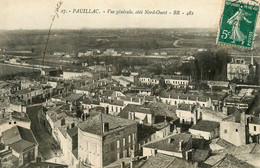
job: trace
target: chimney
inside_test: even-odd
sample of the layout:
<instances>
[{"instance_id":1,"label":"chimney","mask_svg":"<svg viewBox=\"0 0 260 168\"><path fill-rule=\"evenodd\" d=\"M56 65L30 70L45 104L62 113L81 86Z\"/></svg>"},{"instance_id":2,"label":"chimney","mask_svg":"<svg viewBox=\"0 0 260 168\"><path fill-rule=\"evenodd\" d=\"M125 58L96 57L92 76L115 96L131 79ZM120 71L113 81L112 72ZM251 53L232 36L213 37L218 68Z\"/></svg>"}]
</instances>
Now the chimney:
<instances>
[{"instance_id":1,"label":"chimney","mask_svg":"<svg viewBox=\"0 0 260 168\"><path fill-rule=\"evenodd\" d=\"M179 95L178 98L179 100Z\"/></svg>"},{"instance_id":2,"label":"chimney","mask_svg":"<svg viewBox=\"0 0 260 168\"><path fill-rule=\"evenodd\" d=\"M248 124L247 121L246 115L244 111L241 113L240 123L246 125Z\"/></svg>"},{"instance_id":3,"label":"chimney","mask_svg":"<svg viewBox=\"0 0 260 168\"><path fill-rule=\"evenodd\" d=\"M179 143L179 151L182 151L183 149L183 140L180 140Z\"/></svg>"},{"instance_id":4,"label":"chimney","mask_svg":"<svg viewBox=\"0 0 260 168\"><path fill-rule=\"evenodd\" d=\"M174 140L175 139L169 138L168 141L168 143L172 143Z\"/></svg>"},{"instance_id":5,"label":"chimney","mask_svg":"<svg viewBox=\"0 0 260 168\"><path fill-rule=\"evenodd\" d=\"M228 115L228 111L226 106L223 106L222 109L224 115Z\"/></svg>"},{"instance_id":6,"label":"chimney","mask_svg":"<svg viewBox=\"0 0 260 168\"><path fill-rule=\"evenodd\" d=\"M192 105L190 105L190 110L192 110Z\"/></svg>"},{"instance_id":7,"label":"chimney","mask_svg":"<svg viewBox=\"0 0 260 168\"><path fill-rule=\"evenodd\" d=\"M195 150L191 149L187 151L185 151L186 157L185 155L186 160L191 161L193 156L194 151Z\"/></svg>"},{"instance_id":8,"label":"chimney","mask_svg":"<svg viewBox=\"0 0 260 168\"><path fill-rule=\"evenodd\" d=\"M132 102L132 97L130 97L130 101Z\"/></svg>"},{"instance_id":9,"label":"chimney","mask_svg":"<svg viewBox=\"0 0 260 168\"><path fill-rule=\"evenodd\" d=\"M110 131L109 130L109 123L105 122L103 122L103 133Z\"/></svg>"},{"instance_id":10,"label":"chimney","mask_svg":"<svg viewBox=\"0 0 260 168\"><path fill-rule=\"evenodd\" d=\"M152 156L155 156L157 153L157 148L153 149L152 150L151 153L152 151Z\"/></svg>"}]
</instances>

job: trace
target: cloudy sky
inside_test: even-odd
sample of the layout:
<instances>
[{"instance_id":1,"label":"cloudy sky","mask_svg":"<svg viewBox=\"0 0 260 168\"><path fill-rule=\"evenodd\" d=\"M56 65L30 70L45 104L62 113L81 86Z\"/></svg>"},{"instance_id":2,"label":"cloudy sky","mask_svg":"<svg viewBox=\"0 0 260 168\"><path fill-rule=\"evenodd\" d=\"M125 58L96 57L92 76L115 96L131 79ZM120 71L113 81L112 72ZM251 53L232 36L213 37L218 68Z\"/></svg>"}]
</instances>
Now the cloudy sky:
<instances>
[{"instance_id":1,"label":"cloudy sky","mask_svg":"<svg viewBox=\"0 0 260 168\"><path fill-rule=\"evenodd\" d=\"M217 28L222 6L222 0L63 0L63 3L60 8L60 11L64 9L71 12L66 14L59 14L59 18L56 18L53 24L53 29L70 29L93 28L181 28L185 27L190 28ZM45 29L49 28L51 21L51 17L54 13L55 8L59 0L0 0L0 29ZM172 12L175 10L179 10L185 13L191 11L195 14L191 16L183 15L178 16L170 14L166 15L147 15L143 14L139 15L122 15L108 14L105 12L109 9L115 10L130 10L134 11L139 10L156 10ZM78 9L99 9L101 13L99 14L77 14L72 12Z\"/></svg>"}]
</instances>

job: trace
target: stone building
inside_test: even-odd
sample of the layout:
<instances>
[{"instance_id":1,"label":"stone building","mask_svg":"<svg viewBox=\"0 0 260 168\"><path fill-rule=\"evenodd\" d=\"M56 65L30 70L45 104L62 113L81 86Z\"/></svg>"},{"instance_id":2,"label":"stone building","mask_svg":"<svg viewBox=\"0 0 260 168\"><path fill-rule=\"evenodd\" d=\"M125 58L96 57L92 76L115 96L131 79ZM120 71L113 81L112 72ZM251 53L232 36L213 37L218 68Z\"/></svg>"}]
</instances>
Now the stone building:
<instances>
[{"instance_id":1,"label":"stone building","mask_svg":"<svg viewBox=\"0 0 260 168\"><path fill-rule=\"evenodd\" d=\"M232 62L228 63L227 66L227 78L228 80L232 80L237 79L237 80L242 82L246 82L250 79L248 78L255 76L256 70L256 64L255 66L253 59L253 55L251 58L251 63L246 62L244 59L232 59Z\"/></svg>"},{"instance_id":2,"label":"stone building","mask_svg":"<svg viewBox=\"0 0 260 168\"><path fill-rule=\"evenodd\" d=\"M133 155L136 149L137 137L137 122L125 119L120 118L115 116L103 114L99 114L92 117L87 118L84 122L80 123L78 127L78 159L81 165L91 167L100 168L105 166L122 158L128 157Z\"/></svg>"}]
</instances>

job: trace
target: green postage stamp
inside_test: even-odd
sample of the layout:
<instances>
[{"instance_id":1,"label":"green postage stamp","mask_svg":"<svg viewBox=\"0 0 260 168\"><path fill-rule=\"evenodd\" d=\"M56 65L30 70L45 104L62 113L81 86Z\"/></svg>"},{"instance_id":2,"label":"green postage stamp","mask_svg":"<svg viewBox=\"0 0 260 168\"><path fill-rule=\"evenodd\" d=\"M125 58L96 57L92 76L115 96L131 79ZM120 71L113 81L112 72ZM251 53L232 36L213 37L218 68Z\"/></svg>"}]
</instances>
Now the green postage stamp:
<instances>
[{"instance_id":1,"label":"green postage stamp","mask_svg":"<svg viewBox=\"0 0 260 168\"><path fill-rule=\"evenodd\" d=\"M258 3L251 3L251 1L256 2L252 0L247 2L249 3L243 3L237 0L235 1L229 0L225 0L224 4L223 11L221 18L219 30L217 38L217 43L220 44L224 44L234 46L238 46L247 48L252 49L255 32L255 29L258 15L259 7Z\"/></svg>"}]
</instances>

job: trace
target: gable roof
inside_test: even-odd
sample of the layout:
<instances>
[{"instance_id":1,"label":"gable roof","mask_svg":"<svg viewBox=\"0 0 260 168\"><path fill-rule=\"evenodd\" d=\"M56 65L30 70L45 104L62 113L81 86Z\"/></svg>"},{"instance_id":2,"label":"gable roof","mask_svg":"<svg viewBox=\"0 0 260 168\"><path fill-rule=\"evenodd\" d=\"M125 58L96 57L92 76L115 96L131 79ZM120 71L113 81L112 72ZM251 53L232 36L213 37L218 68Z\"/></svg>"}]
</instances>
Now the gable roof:
<instances>
[{"instance_id":1,"label":"gable roof","mask_svg":"<svg viewBox=\"0 0 260 168\"><path fill-rule=\"evenodd\" d=\"M34 146L38 144L31 130L19 126L15 126L7 130L2 133L4 143L12 148L18 152L21 152L26 149L30 147Z\"/></svg>"},{"instance_id":2,"label":"gable roof","mask_svg":"<svg viewBox=\"0 0 260 168\"><path fill-rule=\"evenodd\" d=\"M207 132L211 132L214 131L218 126L219 128L220 123L218 122L210 121L206 120L202 120L197 123L198 124L192 125L192 127L190 129L198 130Z\"/></svg>"}]
</instances>

